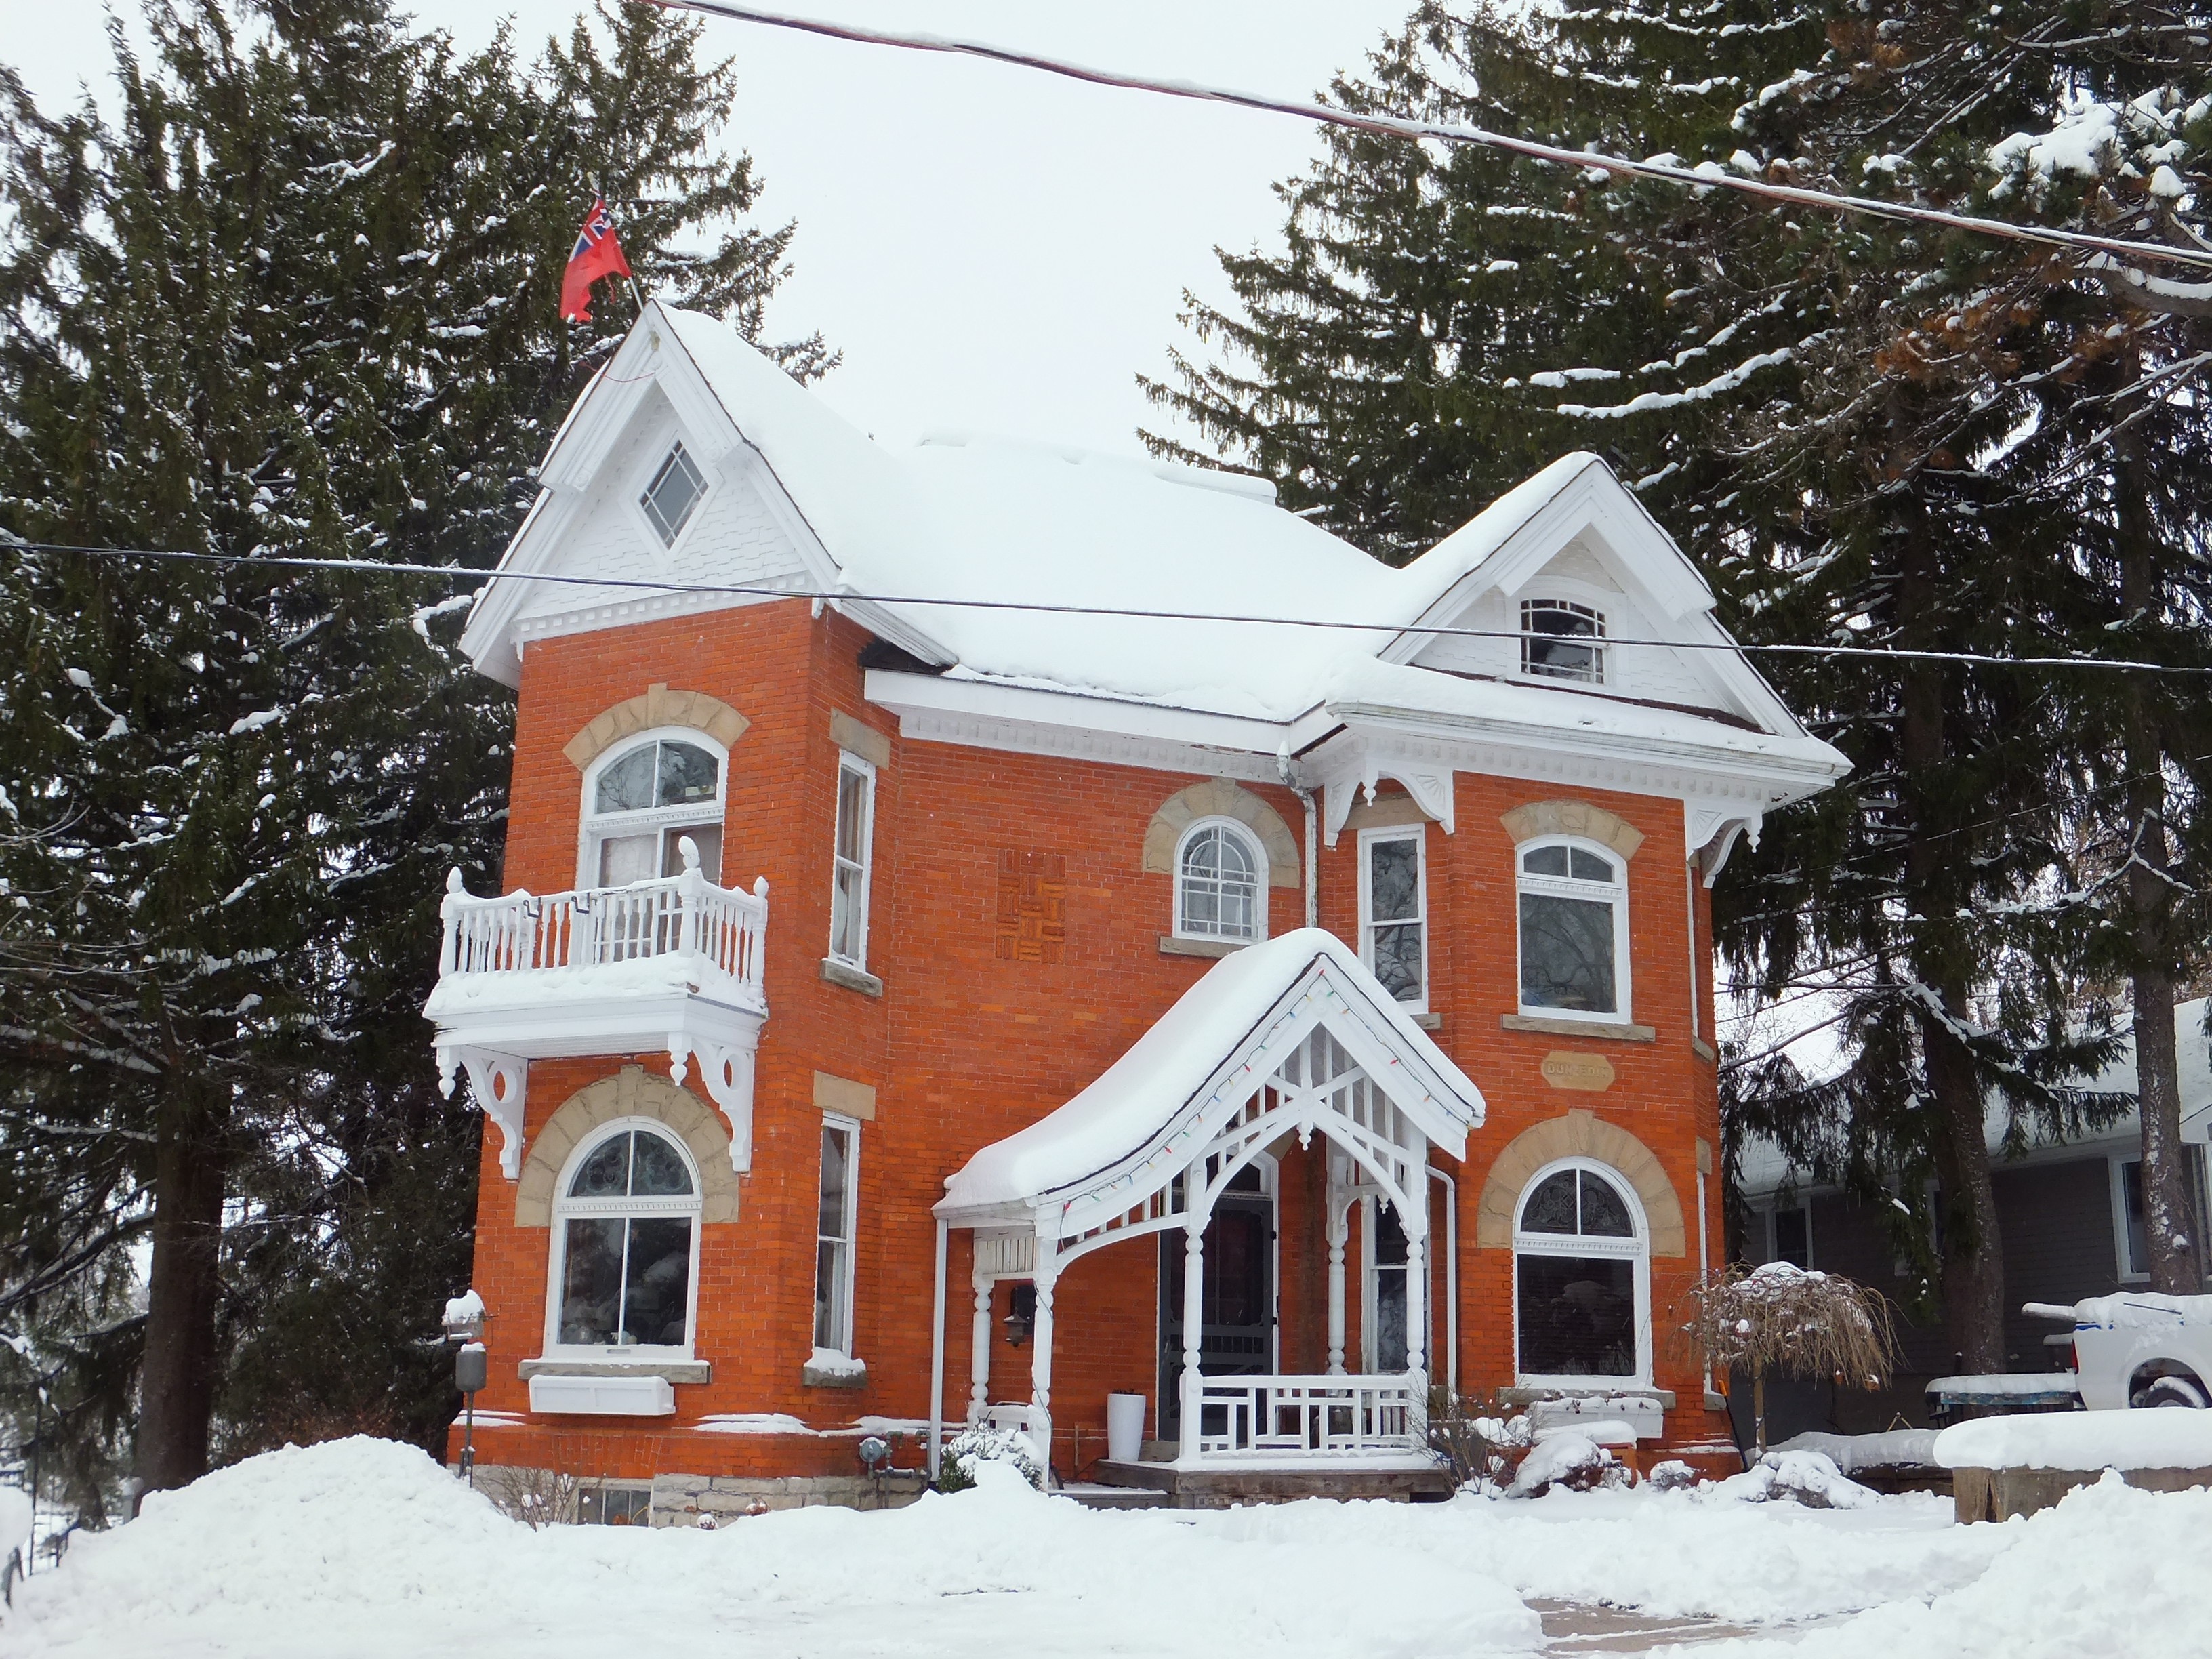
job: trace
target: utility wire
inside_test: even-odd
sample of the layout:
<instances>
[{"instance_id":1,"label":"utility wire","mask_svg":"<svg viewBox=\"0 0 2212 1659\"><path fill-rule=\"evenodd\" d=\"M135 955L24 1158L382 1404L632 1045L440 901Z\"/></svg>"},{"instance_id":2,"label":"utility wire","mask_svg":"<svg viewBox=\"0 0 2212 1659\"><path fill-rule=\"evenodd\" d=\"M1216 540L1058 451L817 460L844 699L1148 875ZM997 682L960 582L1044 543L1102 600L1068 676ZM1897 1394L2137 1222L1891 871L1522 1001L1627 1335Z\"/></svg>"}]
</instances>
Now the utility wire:
<instances>
[{"instance_id":1,"label":"utility wire","mask_svg":"<svg viewBox=\"0 0 2212 1659\"><path fill-rule=\"evenodd\" d=\"M856 602L885 605L1279 627L1328 631L1516 641L1530 637L1522 630L1395 622L1300 618L1235 612L1207 612L921 595L871 594L847 588L813 589L755 584L691 583L350 559L123 548L25 540L0 533L0 549L110 559L422 576L484 583L511 581L648 592L820 601L837 606ZM1589 641L1600 646L1948 663L2021 668L2105 669L2197 676L2212 675L2212 667L2078 656L2024 657L1909 648L1603 636Z\"/></svg>"},{"instance_id":2,"label":"utility wire","mask_svg":"<svg viewBox=\"0 0 2212 1659\"><path fill-rule=\"evenodd\" d=\"M977 40L936 34L874 29L716 0L640 0L667 10L689 11L863 44L976 58L1098 85L1287 115L1371 133L1489 148L1553 164L1662 181L1699 190L1717 188L1819 210L1921 223L2075 251L2212 270L2212 248L2171 246L2018 223L1864 197L1835 194L1715 169L1711 171L1568 149L1469 125L1352 112L1315 102L1213 86L1196 82L1118 72Z\"/></svg>"}]
</instances>

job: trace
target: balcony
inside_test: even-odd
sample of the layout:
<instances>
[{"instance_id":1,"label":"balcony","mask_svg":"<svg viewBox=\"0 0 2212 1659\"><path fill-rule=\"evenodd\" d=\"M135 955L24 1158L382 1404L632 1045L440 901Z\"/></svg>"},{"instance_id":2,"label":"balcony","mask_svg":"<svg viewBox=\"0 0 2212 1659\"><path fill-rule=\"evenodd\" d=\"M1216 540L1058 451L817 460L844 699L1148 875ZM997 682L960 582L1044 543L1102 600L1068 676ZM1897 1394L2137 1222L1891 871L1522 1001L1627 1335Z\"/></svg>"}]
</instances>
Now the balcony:
<instances>
[{"instance_id":1,"label":"balcony","mask_svg":"<svg viewBox=\"0 0 2212 1659\"><path fill-rule=\"evenodd\" d=\"M529 1060L668 1051L672 1078L680 1085L696 1060L705 1090L730 1122L732 1168L749 1170L754 1059L767 1008L763 985L768 896L764 878L749 892L718 887L702 872L696 848L685 838L681 873L618 887L479 898L465 892L458 869L450 874L443 902L440 978L423 1011L433 1023L441 1091L450 1098L458 1073L465 1071L474 1098L502 1131L501 1169L510 1180L520 1175Z\"/></svg>"}]
</instances>

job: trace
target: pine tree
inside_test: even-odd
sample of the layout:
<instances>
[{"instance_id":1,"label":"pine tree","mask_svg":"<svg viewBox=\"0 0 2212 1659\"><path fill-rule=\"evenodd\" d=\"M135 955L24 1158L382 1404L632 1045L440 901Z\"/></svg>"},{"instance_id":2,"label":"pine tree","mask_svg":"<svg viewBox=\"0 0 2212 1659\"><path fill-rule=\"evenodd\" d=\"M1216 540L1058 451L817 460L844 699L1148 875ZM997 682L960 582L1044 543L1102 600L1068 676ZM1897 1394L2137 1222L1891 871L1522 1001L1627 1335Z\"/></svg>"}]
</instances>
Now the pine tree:
<instances>
[{"instance_id":1,"label":"pine tree","mask_svg":"<svg viewBox=\"0 0 2212 1659\"><path fill-rule=\"evenodd\" d=\"M491 876L502 825L509 702L458 659L453 586L422 578L97 558L0 548L0 1326L10 1337L8 1407L65 1464L78 1503L97 1516L109 1451L133 1427L137 1481L167 1486L273 1437L366 1425L435 1442L453 1404L423 1339L467 1270L477 1127L438 1099L418 1011L434 971L437 897L447 867ZM760 190L747 159L716 152L734 71L696 62L697 28L613 5L526 64L507 35L467 56L379 0L264 0L240 13L185 0L152 6L153 61L118 50L123 96L112 126L88 108L49 117L11 76L0 84L0 527L20 542L488 565L520 520L550 425L619 333L628 303L609 297L587 331L559 324L556 301L574 228L596 193L615 204L640 280L757 334L792 233L744 223ZM827 366L817 338L781 349L797 373ZM151 1277L136 1285L127 1256L151 1240Z\"/></svg>"}]
</instances>

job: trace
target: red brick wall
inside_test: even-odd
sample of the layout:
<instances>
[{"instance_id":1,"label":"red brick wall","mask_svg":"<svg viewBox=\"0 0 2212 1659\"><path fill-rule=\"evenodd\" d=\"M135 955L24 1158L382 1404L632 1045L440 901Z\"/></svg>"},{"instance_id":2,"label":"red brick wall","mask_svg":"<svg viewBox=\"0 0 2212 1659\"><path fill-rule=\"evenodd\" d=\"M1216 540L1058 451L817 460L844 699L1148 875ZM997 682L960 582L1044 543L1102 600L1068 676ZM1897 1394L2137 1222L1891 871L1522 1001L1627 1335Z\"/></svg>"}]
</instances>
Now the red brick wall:
<instances>
[{"instance_id":1,"label":"red brick wall","mask_svg":"<svg viewBox=\"0 0 2212 1659\"><path fill-rule=\"evenodd\" d=\"M705 1230L696 1349L714 1366L711 1384L679 1387L675 1423L653 1428L574 1419L489 1432L485 1460L526 1462L530 1447L581 1474L849 1472L852 1440L698 1434L685 1428L708 1413L788 1413L819 1428L844 1427L860 1415L927 1416L934 1223L929 1207L969 1153L1051 1111L1115 1060L1211 964L1158 949L1170 924L1170 878L1139 868L1150 817L1194 775L902 740L890 717L863 702L858 627L794 601L654 622L532 644L524 659L506 885L548 892L574 884L581 776L561 750L594 715L659 682L721 697L752 722L731 754L724 880L770 882L766 987L771 1011L760 1049L752 1157L738 1221ZM1459 1183L1462 1386L1511 1382L1510 1255L1477 1248L1474 1214L1490 1158L1523 1128L1581 1107L1637 1134L1666 1166L1696 1245L1694 1141L1718 1142L1713 1069L1690 1046L1692 973L1680 802L1577 790L1646 835L1630 866L1633 1018L1656 1030L1652 1043L1570 1039L1501 1029L1516 1006L1513 850L1499 814L1569 791L1462 774L1454 834L1425 831L1435 1036L1483 1090L1490 1112L1462 1169L1438 1158ZM1148 1239L1100 1250L1069 1272L1058 1291L1054 1398L1056 1427L1098 1441L1109 1390L1157 1391L1158 1245ZM815 1069L874 1085L878 1115L861 1129L855 1347L871 1370L864 1389L806 1389L799 1375L811 1345L819 1115L811 1098ZM836 767L833 708L886 733L892 755L878 777L869 963L886 987L881 1000L823 981ZM500 1174L493 1136L484 1156L476 1281L494 1313L489 1409L527 1409L513 1363L540 1352L549 1231L514 1226L514 1186ZM1317 1196L1305 1159L1287 1161L1280 1248L1284 1364L1318 1366L1326 1344ZM1059 888L1064 938L1057 948L1001 949L1001 866ZM1698 1404L1697 1368L1666 1343L1667 1313L1696 1273L1687 1255L1651 1266L1658 1382ZM951 1256L945 1401L956 1418L968 1391L970 1297L966 1241L956 1234ZM1349 829L1320 860L1322 925L1357 939L1357 836ZM527 1107L531 1133L574 1091L624 1060L534 1064ZM1618 1078L1603 1094L1554 1090L1538 1067L1558 1048L1605 1054ZM1031 1351L994 1337L993 1397L1026 1398ZM1271 932L1301 924L1303 893L1271 888ZM1302 836L1303 808L1288 790L1251 785ZM1349 1278L1349 1355L1358 1363L1357 1239ZM1439 1306L1431 1370L1444 1372ZM665 1054L638 1057L665 1075Z\"/></svg>"}]
</instances>

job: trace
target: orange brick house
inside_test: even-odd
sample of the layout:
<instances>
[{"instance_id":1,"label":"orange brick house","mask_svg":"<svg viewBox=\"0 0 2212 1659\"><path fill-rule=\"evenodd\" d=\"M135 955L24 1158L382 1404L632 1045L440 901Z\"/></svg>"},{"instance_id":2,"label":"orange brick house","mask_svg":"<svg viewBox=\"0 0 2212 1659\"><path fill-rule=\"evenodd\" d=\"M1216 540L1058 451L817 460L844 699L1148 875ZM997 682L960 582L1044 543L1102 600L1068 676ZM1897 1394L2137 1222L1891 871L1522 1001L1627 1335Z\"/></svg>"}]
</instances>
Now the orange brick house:
<instances>
[{"instance_id":1,"label":"orange brick house","mask_svg":"<svg viewBox=\"0 0 2212 1659\"><path fill-rule=\"evenodd\" d=\"M769 1494L861 1501L884 1490L855 1455L866 1435L912 1469L945 1425L986 1418L1029 1431L1063 1480L1091 1474L1106 1449L1109 1395L1143 1396L1142 1445L1107 1473L1159 1486L1282 1469L1352 1492L1422 1468L1423 1413L1432 1382L1602 1419L1668 1449L1725 1443L1724 1424L1697 1362L1669 1340L1669 1310L1719 1253L1707 889L1738 837L1844 770L1838 753L1806 734L1726 637L1697 569L1596 458L1559 461L1404 568L1390 570L1289 512L1253 478L973 437L878 447L713 319L650 305L555 438L534 507L464 635L477 668L520 689L504 895L448 894L440 983L428 1007L441 1071L487 1114L475 1262L492 1364L476 1429L483 1462L651 1488L656 1519Z\"/></svg>"}]
</instances>

